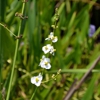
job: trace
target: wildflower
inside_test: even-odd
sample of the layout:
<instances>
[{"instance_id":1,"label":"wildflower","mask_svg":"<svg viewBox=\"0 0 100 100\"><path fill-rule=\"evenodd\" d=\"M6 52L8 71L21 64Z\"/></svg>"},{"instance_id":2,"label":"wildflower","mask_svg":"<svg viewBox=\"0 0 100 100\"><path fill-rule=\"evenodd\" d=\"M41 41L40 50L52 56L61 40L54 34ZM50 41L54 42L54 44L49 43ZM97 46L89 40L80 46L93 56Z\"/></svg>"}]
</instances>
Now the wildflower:
<instances>
[{"instance_id":1,"label":"wildflower","mask_svg":"<svg viewBox=\"0 0 100 100\"><path fill-rule=\"evenodd\" d=\"M50 53L51 46L52 45L48 44L47 45L42 47L42 49L46 55L49 51Z\"/></svg>"},{"instance_id":2,"label":"wildflower","mask_svg":"<svg viewBox=\"0 0 100 100\"><path fill-rule=\"evenodd\" d=\"M42 49L44 52L46 54L50 52L50 54L54 55L54 52L57 50L55 49L54 48L52 45L48 44L47 45L42 48Z\"/></svg>"},{"instance_id":3,"label":"wildflower","mask_svg":"<svg viewBox=\"0 0 100 100\"><path fill-rule=\"evenodd\" d=\"M42 68L49 69L51 68L50 61L50 59L45 57L43 54L40 64L38 65L42 67Z\"/></svg>"},{"instance_id":4,"label":"wildflower","mask_svg":"<svg viewBox=\"0 0 100 100\"><path fill-rule=\"evenodd\" d=\"M40 72L38 76L35 76L31 78L31 83L37 85L35 86L40 86L43 76L42 76Z\"/></svg>"},{"instance_id":5,"label":"wildflower","mask_svg":"<svg viewBox=\"0 0 100 100\"><path fill-rule=\"evenodd\" d=\"M55 50L53 46L51 46L50 50L50 54L54 55L54 53L56 50L56 48Z\"/></svg>"},{"instance_id":6,"label":"wildflower","mask_svg":"<svg viewBox=\"0 0 100 100\"><path fill-rule=\"evenodd\" d=\"M58 39L56 35L55 37L53 32L51 32L49 36L47 36L49 37L44 40L50 40L54 43L58 41Z\"/></svg>"},{"instance_id":7,"label":"wildflower","mask_svg":"<svg viewBox=\"0 0 100 100\"><path fill-rule=\"evenodd\" d=\"M89 37L92 37L95 32L96 28L95 30L95 25L92 25L91 23L89 30Z\"/></svg>"}]
</instances>

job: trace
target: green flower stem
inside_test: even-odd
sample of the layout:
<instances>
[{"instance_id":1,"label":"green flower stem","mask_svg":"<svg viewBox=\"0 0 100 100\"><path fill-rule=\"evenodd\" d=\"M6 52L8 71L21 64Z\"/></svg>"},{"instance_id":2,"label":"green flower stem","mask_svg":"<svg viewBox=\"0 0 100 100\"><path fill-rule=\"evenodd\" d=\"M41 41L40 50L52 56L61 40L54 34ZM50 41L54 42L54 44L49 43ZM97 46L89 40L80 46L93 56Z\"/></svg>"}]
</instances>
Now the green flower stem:
<instances>
[{"instance_id":1,"label":"green flower stem","mask_svg":"<svg viewBox=\"0 0 100 100\"><path fill-rule=\"evenodd\" d=\"M6 100L9 100L11 88L12 81L15 67L15 65L17 54L18 49L19 39L17 39L16 42L15 52L14 57L12 68L11 73L9 85L7 95ZM20 22L18 33L18 37L20 34L21 30L21 26L22 20ZM22 10L22 12L20 13L24 14L25 4L26 3L23 3Z\"/></svg>"},{"instance_id":2,"label":"green flower stem","mask_svg":"<svg viewBox=\"0 0 100 100\"><path fill-rule=\"evenodd\" d=\"M74 70L70 69L65 69L67 70L61 70L60 74L61 73L85 73L90 69L72 69ZM95 73L100 73L100 70L98 69L99 70L95 69L94 69L90 72ZM49 71L48 73L57 73L59 71L57 70L53 71Z\"/></svg>"},{"instance_id":3,"label":"green flower stem","mask_svg":"<svg viewBox=\"0 0 100 100\"><path fill-rule=\"evenodd\" d=\"M37 90L37 86L35 89L35 90L32 95L30 100L33 100L35 94Z\"/></svg>"},{"instance_id":4,"label":"green flower stem","mask_svg":"<svg viewBox=\"0 0 100 100\"><path fill-rule=\"evenodd\" d=\"M26 78L27 77L29 77L36 73L40 73L39 72L44 70L41 70L43 69L33 71L29 74L27 73L21 76L19 80L22 80ZM18 68L18 70L19 70L19 69Z\"/></svg>"},{"instance_id":5,"label":"green flower stem","mask_svg":"<svg viewBox=\"0 0 100 100\"><path fill-rule=\"evenodd\" d=\"M4 25L5 24L0 23L1 26L3 27L14 36L16 37L17 36Z\"/></svg>"},{"instance_id":6,"label":"green flower stem","mask_svg":"<svg viewBox=\"0 0 100 100\"><path fill-rule=\"evenodd\" d=\"M0 34L0 91L2 88L1 84L2 82L2 49L1 36L1 32ZM2 100L2 96L0 92L0 100ZM1 26L0 29L1 31Z\"/></svg>"},{"instance_id":7,"label":"green flower stem","mask_svg":"<svg viewBox=\"0 0 100 100\"><path fill-rule=\"evenodd\" d=\"M85 73L89 70L87 69L72 69L74 70L70 69L65 69L67 70L61 70L60 74L61 73ZM22 76L19 80L22 80L28 77L30 77L30 75L32 75L41 71L43 70L36 70L34 71L33 71L29 74L27 74L27 73ZM100 70L94 69L90 72L95 73L100 73ZM54 74L52 73L57 73L59 71L57 70L53 70L55 71L50 71L47 73Z\"/></svg>"},{"instance_id":8,"label":"green flower stem","mask_svg":"<svg viewBox=\"0 0 100 100\"><path fill-rule=\"evenodd\" d=\"M85 73L90 69L72 69L74 70L70 69L64 69L66 70L61 70L60 74L61 73ZM31 75L32 75L41 71L44 71L42 70L36 70L34 71L33 71L29 74L27 74L27 73L23 75L20 79L21 80L26 78L30 76ZM95 73L100 73L100 70L98 69L94 69L90 72ZM58 72L58 70L53 70L55 71L51 71L47 72L53 74L54 72L54 74Z\"/></svg>"}]
</instances>

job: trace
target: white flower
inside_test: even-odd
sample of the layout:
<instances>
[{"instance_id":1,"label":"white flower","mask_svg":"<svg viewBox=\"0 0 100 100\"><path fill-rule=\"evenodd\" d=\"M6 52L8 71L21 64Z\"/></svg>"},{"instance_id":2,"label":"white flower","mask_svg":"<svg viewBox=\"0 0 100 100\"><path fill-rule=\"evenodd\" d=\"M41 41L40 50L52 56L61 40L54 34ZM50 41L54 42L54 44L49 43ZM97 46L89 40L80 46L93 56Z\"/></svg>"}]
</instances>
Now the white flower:
<instances>
[{"instance_id":1,"label":"white flower","mask_svg":"<svg viewBox=\"0 0 100 100\"><path fill-rule=\"evenodd\" d=\"M43 76L42 76L40 72L38 76L35 76L31 78L31 83L37 85L35 86L40 86Z\"/></svg>"},{"instance_id":2,"label":"white flower","mask_svg":"<svg viewBox=\"0 0 100 100\"><path fill-rule=\"evenodd\" d=\"M50 50L50 54L54 55L54 53L56 50L56 48L55 50L53 46L51 46Z\"/></svg>"},{"instance_id":3,"label":"white flower","mask_svg":"<svg viewBox=\"0 0 100 100\"><path fill-rule=\"evenodd\" d=\"M56 37L55 35L52 39L53 44L54 43L58 41L57 35Z\"/></svg>"},{"instance_id":4,"label":"white flower","mask_svg":"<svg viewBox=\"0 0 100 100\"><path fill-rule=\"evenodd\" d=\"M49 36L47 36L49 37L44 40L52 40L53 43L57 42L58 40L57 36L54 36L54 33L52 31Z\"/></svg>"},{"instance_id":5,"label":"white flower","mask_svg":"<svg viewBox=\"0 0 100 100\"><path fill-rule=\"evenodd\" d=\"M54 36L54 35L52 31L49 36L48 34L48 38L44 39L47 40L51 40Z\"/></svg>"},{"instance_id":6,"label":"white flower","mask_svg":"<svg viewBox=\"0 0 100 100\"><path fill-rule=\"evenodd\" d=\"M45 54L49 53L53 55L55 54L53 53L57 50L55 49L54 48L52 45L48 44L45 46L44 45L42 49Z\"/></svg>"},{"instance_id":7,"label":"white flower","mask_svg":"<svg viewBox=\"0 0 100 100\"><path fill-rule=\"evenodd\" d=\"M45 57L43 54L40 64L38 65L42 67L42 68L49 69L51 68L50 61L50 59Z\"/></svg>"},{"instance_id":8,"label":"white flower","mask_svg":"<svg viewBox=\"0 0 100 100\"><path fill-rule=\"evenodd\" d=\"M42 47L43 52L46 54L49 52L50 52L51 46L52 45L48 44L47 45Z\"/></svg>"}]
</instances>

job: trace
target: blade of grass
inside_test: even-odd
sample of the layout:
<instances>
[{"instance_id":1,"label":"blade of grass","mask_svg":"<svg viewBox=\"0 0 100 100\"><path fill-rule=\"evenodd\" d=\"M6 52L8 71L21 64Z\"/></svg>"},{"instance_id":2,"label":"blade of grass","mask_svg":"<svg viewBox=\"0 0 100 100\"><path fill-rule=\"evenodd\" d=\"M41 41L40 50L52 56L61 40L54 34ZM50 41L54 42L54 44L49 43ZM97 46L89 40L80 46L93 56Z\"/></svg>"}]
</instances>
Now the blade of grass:
<instances>
[{"instance_id":1,"label":"blade of grass","mask_svg":"<svg viewBox=\"0 0 100 100\"><path fill-rule=\"evenodd\" d=\"M98 77L95 73L91 79L90 85L89 83L88 86L89 84L88 88L83 97L82 100L91 100L92 95L95 87L95 83Z\"/></svg>"}]
</instances>

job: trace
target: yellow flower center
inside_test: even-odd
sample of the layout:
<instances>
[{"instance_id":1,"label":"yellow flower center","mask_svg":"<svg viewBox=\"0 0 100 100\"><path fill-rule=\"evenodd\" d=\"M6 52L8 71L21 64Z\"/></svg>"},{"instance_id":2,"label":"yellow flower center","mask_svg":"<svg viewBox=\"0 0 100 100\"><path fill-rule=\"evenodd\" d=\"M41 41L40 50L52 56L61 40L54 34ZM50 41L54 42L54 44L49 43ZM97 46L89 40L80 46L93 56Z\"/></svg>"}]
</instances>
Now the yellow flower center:
<instances>
[{"instance_id":1,"label":"yellow flower center","mask_svg":"<svg viewBox=\"0 0 100 100\"><path fill-rule=\"evenodd\" d=\"M56 38L54 36L50 39L54 40Z\"/></svg>"},{"instance_id":2,"label":"yellow flower center","mask_svg":"<svg viewBox=\"0 0 100 100\"><path fill-rule=\"evenodd\" d=\"M36 78L36 82L40 81L38 80L40 79Z\"/></svg>"},{"instance_id":3,"label":"yellow flower center","mask_svg":"<svg viewBox=\"0 0 100 100\"><path fill-rule=\"evenodd\" d=\"M49 62L45 62L45 65L49 64L47 63Z\"/></svg>"},{"instance_id":4,"label":"yellow flower center","mask_svg":"<svg viewBox=\"0 0 100 100\"><path fill-rule=\"evenodd\" d=\"M52 36L52 40L58 39L57 38L57 36L53 37Z\"/></svg>"},{"instance_id":5,"label":"yellow flower center","mask_svg":"<svg viewBox=\"0 0 100 100\"><path fill-rule=\"evenodd\" d=\"M48 50L48 48L49 47L45 46L45 50Z\"/></svg>"}]
</instances>

